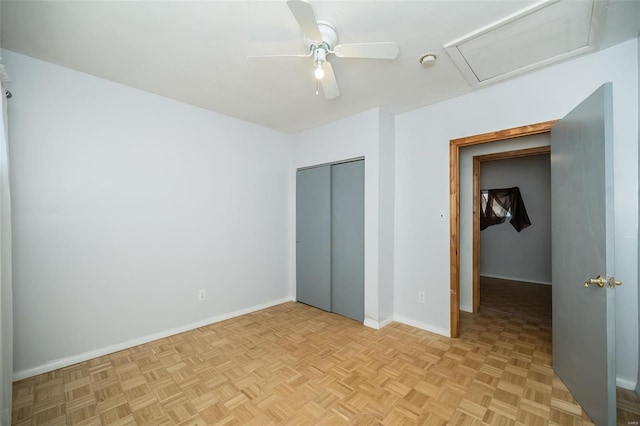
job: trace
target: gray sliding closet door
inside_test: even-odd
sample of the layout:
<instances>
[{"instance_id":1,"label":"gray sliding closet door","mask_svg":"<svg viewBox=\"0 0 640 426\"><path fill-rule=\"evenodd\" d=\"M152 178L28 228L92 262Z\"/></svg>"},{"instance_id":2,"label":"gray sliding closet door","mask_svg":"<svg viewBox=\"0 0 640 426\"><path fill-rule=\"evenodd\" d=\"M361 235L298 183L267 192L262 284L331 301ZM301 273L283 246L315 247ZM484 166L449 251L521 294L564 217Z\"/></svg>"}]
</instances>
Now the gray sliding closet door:
<instances>
[{"instance_id":1,"label":"gray sliding closet door","mask_svg":"<svg viewBox=\"0 0 640 426\"><path fill-rule=\"evenodd\" d=\"M364 318L364 160L331 165L331 243L332 247L331 258L331 299L332 311L341 315L363 322Z\"/></svg>"},{"instance_id":2,"label":"gray sliding closet door","mask_svg":"<svg viewBox=\"0 0 640 426\"><path fill-rule=\"evenodd\" d=\"M331 312L331 257L330 242L331 230L330 165L297 171L296 184L296 295L297 301L308 304Z\"/></svg>"}]
</instances>

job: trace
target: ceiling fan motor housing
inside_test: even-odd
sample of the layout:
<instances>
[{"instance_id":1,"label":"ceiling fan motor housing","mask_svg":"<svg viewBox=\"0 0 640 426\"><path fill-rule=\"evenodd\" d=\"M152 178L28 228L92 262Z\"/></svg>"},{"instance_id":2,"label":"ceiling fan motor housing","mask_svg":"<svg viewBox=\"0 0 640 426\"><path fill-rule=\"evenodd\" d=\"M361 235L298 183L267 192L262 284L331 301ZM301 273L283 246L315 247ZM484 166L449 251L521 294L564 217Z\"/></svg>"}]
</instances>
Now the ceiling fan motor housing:
<instances>
[{"instance_id":1,"label":"ceiling fan motor housing","mask_svg":"<svg viewBox=\"0 0 640 426\"><path fill-rule=\"evenodd\" d=\"M317 20L318 29L321 35L322 39L321 41L310 40L307 38L304 39L307 46L312 51L318 48L323 48L328 51L332 50L336 46L338 41L338 37L337 32L334 25L330 22L325 20Z\"/></svg>"}]
</instances>

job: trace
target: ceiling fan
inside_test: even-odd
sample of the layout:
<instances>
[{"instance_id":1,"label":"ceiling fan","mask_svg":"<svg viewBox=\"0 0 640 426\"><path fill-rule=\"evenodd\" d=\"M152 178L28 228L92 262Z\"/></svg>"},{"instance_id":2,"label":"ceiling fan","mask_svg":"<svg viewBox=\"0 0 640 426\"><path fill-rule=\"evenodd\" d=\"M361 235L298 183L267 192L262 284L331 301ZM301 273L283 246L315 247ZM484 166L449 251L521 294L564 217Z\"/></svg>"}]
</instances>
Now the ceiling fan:
<instances>
[{"instance_id":1,"label":"ceiling fan","mask_svg":"<svg viewBox=\"0 0 640 426\"><path fill-rule=\"evenodd\" d=\"M331 22L317 19L311 4L303 0L288 0L287 4L302 30L304 37L303 41L309 50L307 54L249 56L253 58L288 57L309 57L313 58L314 75L318 83L322 85L323 92L326 99L334 99L341 95L331 63L327 60L330 54L340 58L378 59L393 60L398 56L399 50L396 42L384 42L341 44L337 44L338 38L337 31Z\"/></svg>"}]
</instances>

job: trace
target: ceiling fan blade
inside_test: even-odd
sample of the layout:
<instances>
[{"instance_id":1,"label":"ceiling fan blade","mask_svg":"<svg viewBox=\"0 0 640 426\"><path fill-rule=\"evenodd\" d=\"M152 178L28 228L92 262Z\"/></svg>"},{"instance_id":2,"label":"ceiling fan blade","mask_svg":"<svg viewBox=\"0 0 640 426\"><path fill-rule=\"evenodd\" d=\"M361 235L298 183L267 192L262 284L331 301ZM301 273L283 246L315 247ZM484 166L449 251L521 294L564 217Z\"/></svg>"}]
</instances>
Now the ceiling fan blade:
<instances>
[{"instance_id":1,"label":"ceiling fan blade","mask_svg":"<svg viewBox=\"0 0 640 426\"><path fill-rule=\"evenodd\" d=\"M359 43L338 45L334 48L333 52L337 57L346 58L380 59L395 59L399 53L399 48L395 42L375 42L371 43Z\"/></svg>"},{"instance_id":2,"label":"ceiling fan blade","mask_svg":"<svg viewBox=\"0 0 640 426\"><path fill-rule=\"evenodd\" d=\"M329 100L334 99L340 96L340 92L334 72L330 62L325 62L323 66L324 72L324 76L321 82L325 98Z\"/></svg>"},{"instance_id":3,"label":"ceiling fan blade","mask_svg":"<svg viewBox=\"0 0 640 426\"><path fill-rule=\"evenodd\" d=\"M268 58L289 57L293 57L300 58L309 57L313 54L311 52L307 54L282 54L262 55L249 55L245 57L247 58Z\"/></svg>"},{"instance_id":4,"label":"ceiling fan blade","mask_svg":"<svg viewBox=\"0 0 640 426\"><path fill-rule=\"evenodd\" d=\"M322 38L313 9L312 5L302 0L288 0L287 4L302 30L305 37L312 42L320 43L322 42Z\"/></svg>"}]
</instances>

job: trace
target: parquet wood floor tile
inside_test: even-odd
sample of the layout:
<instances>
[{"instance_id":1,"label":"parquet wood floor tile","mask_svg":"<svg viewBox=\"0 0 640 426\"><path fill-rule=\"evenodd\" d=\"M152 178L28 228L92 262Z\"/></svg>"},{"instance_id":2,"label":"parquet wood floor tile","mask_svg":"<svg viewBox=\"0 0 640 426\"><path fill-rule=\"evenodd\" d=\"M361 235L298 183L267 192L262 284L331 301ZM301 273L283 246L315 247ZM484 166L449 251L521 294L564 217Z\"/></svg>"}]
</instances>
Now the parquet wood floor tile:
<instances>
[{"instance_id":1,"label":"parquet wood floor tile","mask_svg":"<svg viewBox=\"0 0 640 426\"><path fill-rule=\"evenodd\" d=\"M352 424L357 425L588 425L593 424L551 369L550 287L486 280L482 284L481 314L461 314L461 338L450 339L394 322L381 330L372 330L348 319L297 303L287 303L13 383L13 425L22 425L316 425ZM640 420L640 405L632 392L618 390L619 424L629 425Z\"/></svg>"}]
</instances>

